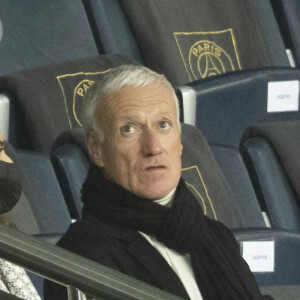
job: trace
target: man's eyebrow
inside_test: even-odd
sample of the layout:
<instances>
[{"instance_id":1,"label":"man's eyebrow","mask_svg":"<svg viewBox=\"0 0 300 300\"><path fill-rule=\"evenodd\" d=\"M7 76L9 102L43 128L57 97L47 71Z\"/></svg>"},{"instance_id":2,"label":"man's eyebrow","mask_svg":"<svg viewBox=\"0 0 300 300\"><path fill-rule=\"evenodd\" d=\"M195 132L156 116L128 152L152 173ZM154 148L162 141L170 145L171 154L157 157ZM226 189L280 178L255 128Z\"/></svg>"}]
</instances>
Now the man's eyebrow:
<instances>
[{"instance_id":1,"label":"man's eyebrow","mask_svg":"<svg viewBox=\"0 0 300 300\"><path fill-rule=\"evenodd\" d=\"M134 115L135 116L120 116L118 119L119 121L124 122L129 122L127 121L131 122L138 121L141 119L139 117Z\"/></svg>"}]
</instances>

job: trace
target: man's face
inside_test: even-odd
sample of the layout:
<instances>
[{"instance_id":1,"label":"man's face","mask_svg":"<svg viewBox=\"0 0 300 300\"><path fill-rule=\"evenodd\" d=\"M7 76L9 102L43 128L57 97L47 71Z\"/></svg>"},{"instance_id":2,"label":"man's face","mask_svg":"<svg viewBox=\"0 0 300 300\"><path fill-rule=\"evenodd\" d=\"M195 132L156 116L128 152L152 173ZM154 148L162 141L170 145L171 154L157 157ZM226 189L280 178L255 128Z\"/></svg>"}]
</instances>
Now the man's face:
<instances>
[{"instance_id":1,"label":"man's face","mask_svg":"<svg viewBox=\"0 0 300 300\"><path fill-rule=\"evenodd\" d=\"M177 186L181 171L181 159L182 149L179 125L177 121L176 106L172 93L165 86L150 84L144 87L135 87L125 86L118 91L107 96L96 107L95 116L100 126L104 131L105 140L101 143L95 134L90 135L88 142L89 151L95 163L99 166L104 168L106 177L122 186L136 195L152 199L158 199L164 197Z\"/></svg>"}]
</instances>

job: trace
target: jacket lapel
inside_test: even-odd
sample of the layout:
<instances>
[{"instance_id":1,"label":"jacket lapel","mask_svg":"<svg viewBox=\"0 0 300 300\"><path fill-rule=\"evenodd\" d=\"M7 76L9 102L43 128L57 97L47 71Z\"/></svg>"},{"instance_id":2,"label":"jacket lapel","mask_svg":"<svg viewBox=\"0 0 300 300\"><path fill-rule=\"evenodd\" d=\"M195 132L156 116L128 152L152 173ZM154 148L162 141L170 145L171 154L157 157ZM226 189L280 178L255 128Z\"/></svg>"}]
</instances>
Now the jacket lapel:
<instances>
[{"instance_id":1,"label":"jacket lapel","mask_svg":"<svg viewBox=\"0 0 300 300\"><path fill-rule=\"evenodd\" d=\"M128 244L127 249L136 259L140 261L157 282L159 287L164 290L181 297L185 299L190 299L183 285L178 277L166 261L154 247L144 238L139 234L137 233L131 240Z\"/></svg>"}]
</instances>

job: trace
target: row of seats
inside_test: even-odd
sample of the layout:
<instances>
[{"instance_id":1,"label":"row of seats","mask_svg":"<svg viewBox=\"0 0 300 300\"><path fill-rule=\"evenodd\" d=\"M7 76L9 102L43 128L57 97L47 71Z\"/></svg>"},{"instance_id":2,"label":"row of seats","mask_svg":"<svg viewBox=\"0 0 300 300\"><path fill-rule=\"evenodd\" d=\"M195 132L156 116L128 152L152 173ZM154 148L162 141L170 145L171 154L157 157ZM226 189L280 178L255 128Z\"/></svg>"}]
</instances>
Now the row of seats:
<instances>
[{"instance_id":1,"label":"row of seats","mask_svg":"<svg viewBox=\"0 0 300 300\"><path fill-rule=\"evenodd\" d=\"M223 5L222 1L202 0L190 0L188 5L182 6L182 1L169 1L65 0L43 1L0 0L0 93L0 126L7 129L6 135L17 150L24 173L24 182L27 198L12 213L12 218L19 220L18 227L31 234L40 233L63 233L73 219L79 219L81 214L80 189L89 165L89 159L83 140L80 118L81 104L86 92L97 78L114 67L124 63L141 63L166 74L169 80L176 86L182 109L181 119L184 123L182 137L184 146L183 161L183 175L208 215L223 222L232 228L243 228L247 233L236 232L237 239L272 239L276 241L276 272L256 274L260 285L281 284L299 284L297 270L290 266L297 254L300 225L299 197L294 179L299 170L284 164L280 158L282 153L289 158L289 149L300 149L296 143L282 151L281 140L274 142L273 137L294 135L289 141L296 142L299 123L299 95L293 93L300 77L299 69L291 69L286 53L286 42L281 35L282 24L274 13L279 2L291 10L294 1L233 0ZM274 113L272 90L281 81L286 81L288 86L274 96L286 96L286 100L292 99L292 106ZM281 255L285 251L292 254L283 269ZM25 224L25 219L20 217L29 211L34 224ZM292 48L297 63L296 46ZM273 230L263 231L272 226Z\"/></svg>"}]
</instances>

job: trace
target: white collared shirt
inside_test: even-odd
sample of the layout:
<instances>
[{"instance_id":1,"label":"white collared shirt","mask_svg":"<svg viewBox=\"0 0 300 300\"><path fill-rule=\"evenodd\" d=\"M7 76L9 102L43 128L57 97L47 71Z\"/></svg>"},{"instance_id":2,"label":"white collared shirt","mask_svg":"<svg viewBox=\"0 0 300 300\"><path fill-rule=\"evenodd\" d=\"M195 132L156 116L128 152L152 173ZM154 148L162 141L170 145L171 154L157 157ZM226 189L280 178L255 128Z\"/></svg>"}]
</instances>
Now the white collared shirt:
<instances>
[{"instance_id":1,"label":"white collared shirt","mask_svg":"<svg viewBox=\"0 0 300 300\"><path fill-rule=\"evenodd\" d=\"M191 264L191 260L189 254L183 255L174 250L167 247L162 243L157 240L152 236L150 236L142 232L139 233L160 253L177 275L185 288L191 300L203 300L195 279L194 273ZM172 202L172 198L175 192L175 189L162 199L156 200L154 201L161 205L170 206Z\"/></svg>"}]
</instances>

